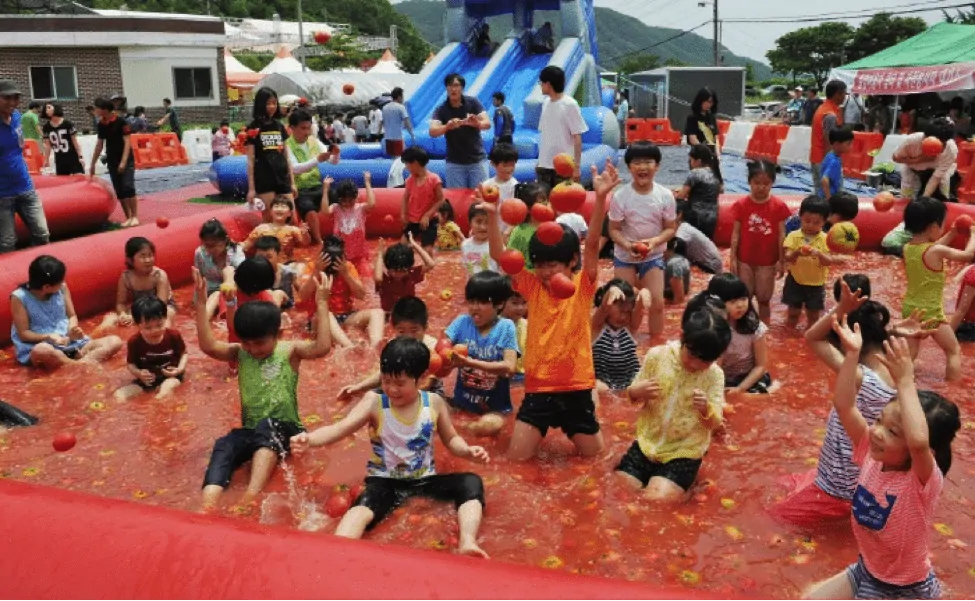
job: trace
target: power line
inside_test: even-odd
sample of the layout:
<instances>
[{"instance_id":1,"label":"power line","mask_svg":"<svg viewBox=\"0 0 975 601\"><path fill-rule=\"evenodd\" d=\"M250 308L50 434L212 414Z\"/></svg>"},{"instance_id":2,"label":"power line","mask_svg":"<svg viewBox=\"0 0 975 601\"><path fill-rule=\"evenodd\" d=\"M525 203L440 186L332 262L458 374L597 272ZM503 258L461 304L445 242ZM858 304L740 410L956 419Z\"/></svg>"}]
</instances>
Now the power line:
<instances>
[{"instance_id":1,"label":"power line","mask_svg":"<svg viewBox=\"0 0 975 601\"><path fill-rule=\"evenodd\" d=\"M881 12L887 12L883 9L875 9L865 12L861 11L854 13L836 13L831 15L779 17L730 18L722 19L725 23L788 23L821 22L842 19L869 18ZM931 6L924 8L917 8L918 4L908 5L916 8L898 10L898 15L905 14L929 12L949 9L975 7L975 2L962 3L944 6Z\"/></svg>"},{"instance_id":2,"label":"power line","mask_svg":"<svg viewBox=\"0 0 975 601\"><path fill-rule=\"evenodd\" d=\"M606 57L602 59L605 61L613 61L628 56L641 53L659 46L677 39L695 31L700 28L711 23L711 21L709 20L701 23L692 28L680 31L676 34L660 41L642 48L624 53L611 57Z\"/></svg>"}]
</instances>

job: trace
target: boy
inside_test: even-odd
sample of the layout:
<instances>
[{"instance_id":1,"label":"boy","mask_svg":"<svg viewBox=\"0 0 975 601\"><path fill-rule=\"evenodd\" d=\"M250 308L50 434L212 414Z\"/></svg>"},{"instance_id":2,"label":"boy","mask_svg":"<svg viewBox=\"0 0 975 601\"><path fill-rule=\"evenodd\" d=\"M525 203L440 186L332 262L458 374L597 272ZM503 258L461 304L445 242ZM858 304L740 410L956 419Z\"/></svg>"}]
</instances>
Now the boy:
<instances>
[{"instance_id":1,"label":"boy","mask_svg":"<svg viewBox=\"0 0 975 601\"><path fill-rule=\"evenodd\" d=\"M438 432L443 443L453 455L481 463L490 461L487 453L481 446L471 446L455 431L446 402L438 395L419 391L418 382L430 365L430 351L422 342L406 337L396 337L385 346L379 359L383 394L370 392L339 422L308 433L297 433L290 439L296 453L307 448L334 444L368 425L373 453L367 464L365 487L334 532L338 536L358 539L409 498L417 495L452 501L458 509L459 534L458 553L487 559L487 555L477 544L476 539L484 509L484 491L482 479L473 473L437 474L434 465L434 433Z\"/></svg>"},{"instance_id":2,"label":"boy","mask_svg":"<svg viewBox=\"0 0 975 601\"><path fill-rule=\"evenodd\" d=\"M511 294L502 307L501 316L510 320L515 324L518 347L522 353L526 347L527 341L527 307L525 299L521 294L516 291L512 290ZM511 376L512 383L523 383L524 379L524 363L523 354L519 354L516 364L516 368L515 373ZM511 289L511 280L510 276L505 276L508 281L509 287Z\"/></svg>"},{"instance_id":3,"label":"boy","mask_svg":"<svg viewBox=\"0 0 975 601\"><path fill-rule=\"evenodd\" d=\"M423 282L426 274L435 267L434 261L423 245L418 244L412 233L408 232L406 236L408 244L398 243L386 249L383 238L379 240L373 274L377 292L380 297L382 311L388 316L397 300L406 296L416 296L416 284ZM422 261L421 265L414 265L415 259L414 253L419 254Z\"/></svg>"},{"instance_id":4,"label":"boy","mask_svg":"<svg viewBox=\"0 0 975 601\"><path fill-rule=\"evenodd\" d=\"M570 153L574 160L574 169L571 179L578 182L580 178L582 142L582 135L588 131L588 127L582 115L577 101L571 96L564 93L566 75L562 68L554 65L547 65L539 74L540 92L544 95L538 129L540 133L538 144L539 151L536 169L537 181L547 184L551 189L563 180L554 170L554 157L561 153Z\"/></svg>"},{"instance_id":5,"label":"boy","mask_svg":"<svg viewBox=\"0 0 975 601\"><path fill-rule=\"evenodd\" d=\"M828 138L832 148L821 164L820 169L821 179L816 194L827 200L842 190L843 186L843 177L842 156L850 151L854 138L853 130L843 127L830 130Z\"/></svg>"},{"instance_id":6,"label":"boy","mask_svg":"<svg viewBox=\"0 0 975 601\"><path fill-rule=\"evenodd\" d=\"M517 149L510 143L495 143L488 157L492 167L496 172L495 176L484 181L482 185L493 185L498 188L501 200L515 197L515 189L519 182L513 175L519 158Z\"/></svg>"},{"instance_id":7,"label":"boy","mask_svg":"<svg viewBox=\"0 0 975 601\"><path fill-rule=\"evenodd\" d=\"M139 225L136 188L135 187L135 169L130 140L130 126L114 113L114 105L109 99L99 98L94 101L95 113L99 120L97 128L98 139L90 162L89 181L93 181L98 158L103 148L106 148L107 166L115 194L121 205L126 219L120 226L127 227Z\"/></svg>"},{"instance_id":8,"label":"boy","mask_svg":"<svg viewBox=\"0 0 975 601\"><path fill-rule=\"evenodd\" d=\"M298 273L295 268L296 263L288 264L281 264L281 241L275 236L266 235L256 239L254 243L255 257L263 257L275 268L275 277L274 284L271 288L272 292L282 292L287 298L280 297L282 310L291 309L295 303L295 284Z\"/></svg>"},{"instance_id":9,"label":"boy","mask_svg":"<svg viewBox=\"0 0 975 601\"><path fill-rule=\"evenodd\" d=\"M855 195L849 192L841 190L830 197L828 201L830 209L830 213L823 230L828 232L831 226L841 222L852 221L857 217L859 210L859 200ZM798 211L786 221L786 235L800 229L800 219Z\"/></svg>"},{"instance_id":10,"label":"boy","mask_svg":"<svg viewBox=\"0 0 975 601\"><path fill-rule=\"evenodd\" d=\"M233 472L249 459L252 463L250 479L243 499L244 503L253 502L269 480L277 461L277 455L287 455L292 437L303 431L297 408L297 391L300 362L325 356L329 352L331 344L328 319L320 319L315 340L295 342L280 342L281 312L272 302L254 301L241 306L234 318L234 324L241 343L227 343L215 339L204 303L197 303L196 317L199 345L202 352L217 360L237 363L242 425L216 441L206 473L203 489L203 507L209 509L215 507L223 491L229 484ZM326 275L316 282L315 300L319 316L327 316L332 279ZM195 267L193 273L198 298L206 298L206 281Z\"/></svg>"},{"instance_id":11,"label":"boy","mask_svg":"<svg viewBox=\"0 0 975 601\"><path fill-rule=\"evenodd\" d=\"M410 174L406 180L401 209L401 219L403 226L403 242L407 242L407 234L417 238L427 252L432 252L435 245L439 220L436 216L444 198L442 180L438 175L427 170L426 166L430 159L425 150L416 145L405 150L402 155L402 160Z\"/></svg>"},{"instance_id":12,"label":"boy","mask_svg":"<svg viewBox=\"0 0 975 601\"><path fill-rule=\"evenodd\" d=\"M282 291L272 291L276 277L275 268L265 257L252 257L244 260L234 272L235 291L221 293L220 302L221 313L226 315L229 342L239 342L235 328L235 314L239 306L255 301L262 301L269 302L280 308L287 302L287 295Z\"/></svg>"},{"instance_id":13,"label":"boy","mask_svg":"<svg viewBox=\"0 0 975 601\"><path fill-rule=\"evenodd\" d=\"M713 274L723 273L723 259L719 250L712 240L697 228L683 221L683 216L689 206L686 200L675 201L677 229L674 237L685 242L686 256L692 263L708 273Z\"/></svg>"},{"instance_id":14,"label":"boy","mask_svg":"<svg viewBox=\"0 0 975 601\"><path fill-rule=\"evenodd\" d=\"M501 144L513 144L513 135L515 128L515 123L513 115L511 111L505 104L506 96L502 91L497 91L492 94L492 103L495 108L493 119L493 124L495 133L494 148L497 148ZM493 164L495 158L489 157ZM502 198L509 198L509 196Z\"/></svg>"},{"instance_id":15,"label":"boy","mask_svg":"<svg viewBox=\"0 0 975 601\"><path fill-rule=\"evenodd\" d=\"M506 247L520 251L525 258L525 269L530 270L534 269L529 250L529 244L537 229L540 224L531 214L531 208L537 203L548 204L549 188L545 184L537 182L528 182L517 187L517 197L524 202L529 211L522 223L515 226L506 232ZM499 221L500 217L494 219Z\"/></svg>"},{"instance_id":16,"label":"boy","mask_svg":"<svg viewBox=\"0 0 975 601\"><path fill-rule=\"evenodd\" d=\"M686 245L683 240L675 237L668 241L663 257L665 262L664 277L664 298L676 304L683 303L690 289L691 262L686 258L687 250Z\"/></svg>"},{"instance_id":17,"label":"boy","mask_svg":"<svg viewBox=\"0 0 975 601\"><path fill-rule=\"evenodd\" d=\"M788 269L783 288L782 301L788 308L787 327L795 329L804 307L808 326L817 322L825 305L825 286L828 275L828 266L843 262L842 257L831 255L823 229L831 213L830 204L820 196L810 195L802 201L799 212L800 222L800 229L787 235L783 243L784 256Z\"/></svg>"},{"instance_id":18,"label":"boy","mask_svg":"<svg viewBox=\"0 0 975 601\"><path fill-rule=\"evenodd\" d=\"M488 236L488 221L490 217L487 211L481 208L476 204L470 204L468 212L468 220L470 231L470 237L465 239L461 244L462 260L469 277L486 270L499 272L498 264L491 258Z\"/></svg>"},{"instance_id":19,"label":"boy","mask_svg":"<svg viewBox=\"0 0 975 601\"><path fill-rule=\"evenodd\" d=\"M598 271L599 238L606 212L606 197L620 182L615 168L609 161L601 175L592 167L593 183L596 196L582 258L582 269L572 272L580 257L580 242L575 232L563 226L563 238L554 246L544 245L534 234L530 240L529 255L535 265L535 272L525 270L512 277L514 289L526 299L532 319L528 323L527 343L524 350L525 366L525 397L517 416L508 454L513 460L522 461L532 458L549 428L561 428L582 455L595 456L602 452L604 445L596 415L593 394L595 379L592 354L590 313L595 294ZM505 249L497 219L489 219L491 256L497 261ZM561 300L552 295L551 284L556 275L558 280L571 279L575 289L571 297ZM494 204L481 203L489 212L498 210Z\"/></svg>"},{"instance_id":20,"label":"boy","mask_svg":"<svg viewBox=\"0 0 975 601\"><path fill-rule=\"evenodd\" d=\"M132 317L139 330L127 343L127 369L135 377L135 381L118 389L115 393L115 398L119 400L128 400L141 394L159 388L155 399L161 399L170 395L182 382L189 357L183 340L178 330L166 328L168 307L158 296L144 296L137 299L132 305Z\"/></svg>"}]
</instances>

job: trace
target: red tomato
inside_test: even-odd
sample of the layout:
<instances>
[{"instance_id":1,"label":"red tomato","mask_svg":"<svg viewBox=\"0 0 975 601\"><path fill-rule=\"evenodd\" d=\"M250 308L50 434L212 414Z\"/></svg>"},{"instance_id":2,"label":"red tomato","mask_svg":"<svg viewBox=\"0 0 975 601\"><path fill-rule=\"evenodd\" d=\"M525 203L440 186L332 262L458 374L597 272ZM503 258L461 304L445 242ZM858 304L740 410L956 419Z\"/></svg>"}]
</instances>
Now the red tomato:
<instances>
[{"instance_id":1,"label":"red tomato","mask_svg":"<svg viewBox=\"0 0 975 601\"><path fill-rule=\"evenodd\" d=\"M58 452L65 452L73 448L76 443L76 438L74 434L69 432L64 432L56 435L53 440L53 448Z\"/></svg>"},{"instance_id":2,"label":"red tomato","mask_svg":"<svg viewBox=\"0 0 975 601\"><path fill-rule=\"evenodd\" d=\"M348 491L343 491L332 495L325 504L325 510L328 515L333 518L341 518L351 507L351 502Z\"/></svg>"}]
</instances>

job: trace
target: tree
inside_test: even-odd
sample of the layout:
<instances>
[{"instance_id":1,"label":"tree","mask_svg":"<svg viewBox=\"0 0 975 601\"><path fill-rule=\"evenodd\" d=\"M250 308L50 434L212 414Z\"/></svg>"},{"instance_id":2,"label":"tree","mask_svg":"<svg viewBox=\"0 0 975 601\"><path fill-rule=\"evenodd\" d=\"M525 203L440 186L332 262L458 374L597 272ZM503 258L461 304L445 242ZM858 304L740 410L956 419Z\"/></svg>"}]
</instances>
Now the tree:
<instances>
[{"instance_id":1,"label":"tree","mask_svg":"<svg viewBox=\"0 0 975 601\"><path fill-rule=\"evenodd\" d=\"M629 55L618 62L617 69L620 73L625 75L658 68L661 66L660 60L659 56L648 54Z\"/></svg>"},{"instance_id":2,"label":"tree","mask_svg":"<svg viewBox=\"0 0 975 601\"><path fill-rule=\"evenodd\" d=\"M746 82L755 82L755 76L753 64L749 62L746 64L745 71L745 78Z\"/></svg>"},{"instance_id":3,"label":"tree","mask_svg":"<svg viewBox=\"0 0 975 601\"><path fill-rule=\"evenodd\" d=\"M847 49L846 62L852 62L876 53L912 37L926 30L928 26L922 18L914 17L899 17L893 16L889 13L878 13L859 27Z\"/></svg>"},{"instance_id":4,"label":"tree","mask_svg":"<svg viewBox=\"0 0 975 601\"><path fill-rule=\"evenodd\" d=\"M664 66L671 67L682 67L689 66L687 63L679 59L671 57L665 60Z\"/></svg>"},{"instance_id":5,"label":"tree","mask_svg":"<svg viewBox=\"0 0 975 601\"><path fill-rule=\"evenodd\" d=\"M313 71L327 71L350 67L359 68L362 62L371 57L356 44L356 37L347 35L338 34L333 36L325 46L321 46L322 53L309 55L306 59L306 66Z\"/></svg>"},{"instance_id":6,"label":"tree","mask_svg":"<svg viewBox=\"0 0 975 601\"><path fill-rule=\"evenodd\" d=\"M946 22L957 24L975 24L975 8L966 12L960 9L959 8L954 16L949 15L946 11L942 11Z\"/></svg>"},{"instance_id":7,"label":"tree","mask_svg":"<svg viewBox=\"0 0 975 601\"><path fill-rule=\"evenodd\" d=\"M838 22L826 22L814 27L801 28L784 35L776 40L776 48L766 53L774 71L785 74L791 74L794 81L799 75L809 74L817 83L820 88L824 85L831 69L844 64L847 47L856 33L849 24Z\"/></svg>"}]
</instances>

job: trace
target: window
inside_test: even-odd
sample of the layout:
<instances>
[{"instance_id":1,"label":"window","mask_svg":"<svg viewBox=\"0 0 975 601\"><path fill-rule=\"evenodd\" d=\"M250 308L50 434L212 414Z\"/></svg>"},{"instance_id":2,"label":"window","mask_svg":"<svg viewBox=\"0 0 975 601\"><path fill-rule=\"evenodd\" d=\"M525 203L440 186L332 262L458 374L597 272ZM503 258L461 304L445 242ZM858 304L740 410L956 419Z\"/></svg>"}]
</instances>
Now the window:
<instances>
[{"instance_id":1,"label":"window","mask_svg":"<svg viewBox=\"0 0 975 601\"><path fill-rule=\"evenodd\" d=\"M78 100L77 77L75 66L43 66L41 67L29 67L32 99L41 100Z\"/></svg>"},{"instance_id":2,"label":"window","mask_svg":"<svg viewBox=\"0 0 975 601\"><path fill-rule=\"evenodd\" d=\"M175 96L176 99L210 99L213 97L212 88L212 72L210 67L198 67L196 68L174 68L173 73Z\"/></svg>"}]
</instances>

